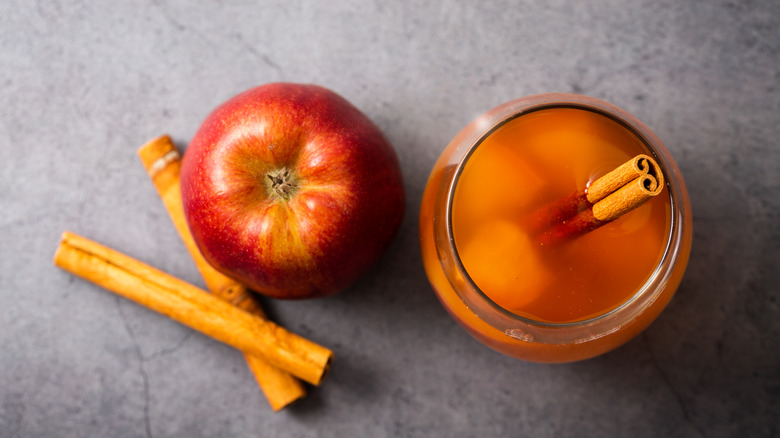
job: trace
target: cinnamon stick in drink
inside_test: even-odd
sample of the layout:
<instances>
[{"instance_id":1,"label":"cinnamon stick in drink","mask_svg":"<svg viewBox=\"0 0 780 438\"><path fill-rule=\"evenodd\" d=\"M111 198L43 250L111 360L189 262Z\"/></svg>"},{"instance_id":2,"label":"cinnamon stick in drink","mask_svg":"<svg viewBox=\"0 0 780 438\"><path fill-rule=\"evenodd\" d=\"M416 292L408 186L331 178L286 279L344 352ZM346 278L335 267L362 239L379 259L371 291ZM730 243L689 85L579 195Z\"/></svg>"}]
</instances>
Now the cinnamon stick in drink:
<instances>
[{"instance_id":1,"label":"cinnamon stick in drink","mask_svg":"<svg viewBox=\"0 0 780 438\"><path fill-rule=\"evenodd\" d=\"M665 180L659 165L648 155L638 155L592 183L584 192L574 194L546 206L532 215L532 222L544 231L538 236L538 242L543 245L555 244L582 235L616 219L622 215L640 206L663 190Z\"/></svg>"},{"instance_id":2,"label":"cinnamon stick in drink","mask_svg":"<svg viewBox=\"0 0 780 438\"><path fill-rule=\"evenodd\" d=\"M314 385L319 385L329 368L333 354L330 350L284 329L271 322L240 309L192 285L121 253L88 239L66 231L55 254L54 264L59 267L135 302L165 315L189 327L251 355L262 358L272 365L285 370L297 377Z\"/></svg>"},{"instance_id":3,"label":"cinnamon stick in drink","mask_svg":"<svg viewBox=\"0 0 780 438\"><path fill-rule=\"evenodd\" d=\"M191 234L184 215L179 180L181 154L166 134L150 141L137 150L138 155L165 206L174 225L192 257L208 288L214 295L244 310L264 318L265 314L257 300L245 286L219 272L207 262L200 252ZM261 358L245 354L246 361L273 410L277 411L304 396L306 392L302 383L285 371L271 365Z\"/></svg>"},{"instance_id":4,"label":"cinnamon stick in drink","mask_svg":"<svg viewBox=\"0 0 780 438\"><path fill-rule=\"evenodd\" d=\"M590 208L595 204L621 187L641 176L649 174L659 180L659 187L664 185L663 175L657 163L649 155L639 154L610 172L591 183L585 190L576 192L548 204L532 213L527 220L529 227L537 233L559 224Z\"/></svg>"}]
</instances>

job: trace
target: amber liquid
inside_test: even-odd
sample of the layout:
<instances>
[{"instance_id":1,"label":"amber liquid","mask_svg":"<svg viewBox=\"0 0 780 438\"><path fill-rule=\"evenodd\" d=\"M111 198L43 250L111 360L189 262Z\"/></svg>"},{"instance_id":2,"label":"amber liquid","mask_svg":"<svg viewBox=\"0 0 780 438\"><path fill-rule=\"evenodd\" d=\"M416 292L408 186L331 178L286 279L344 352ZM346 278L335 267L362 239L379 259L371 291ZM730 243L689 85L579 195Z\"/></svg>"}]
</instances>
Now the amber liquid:
<instances>
[{"instance_id":1,"label":"amber liquid","mask_svg":"<svg viewBox=\"0 0 780 438\"><path fill-rule=\"evenodd\" d=\"M520 116L504 124L482 141L467 160L456 184L452 206L452 225L456 249L466 271L482 292L499 306L513 313L537 321L562 323L586 320L606 313L618 307L637 293L658 265L667 243L670 224L670 203L667 191L619 219L585 235L558 245L540 245L535 238L536 232L523 223L529 214L545 204L586 188L589 183L636 155L648 152L641 141L627 129L612 119L592 111L570 108L551 108Z\"/></svg>"}]
</instances>

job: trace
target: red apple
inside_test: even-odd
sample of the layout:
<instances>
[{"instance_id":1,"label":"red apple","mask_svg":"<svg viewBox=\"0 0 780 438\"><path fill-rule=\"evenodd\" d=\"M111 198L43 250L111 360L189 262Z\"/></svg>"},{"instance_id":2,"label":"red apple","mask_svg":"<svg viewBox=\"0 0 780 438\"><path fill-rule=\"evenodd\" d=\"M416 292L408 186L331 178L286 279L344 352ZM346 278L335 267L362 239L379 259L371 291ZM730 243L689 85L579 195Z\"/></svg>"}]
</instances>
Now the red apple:
<instances>
[{"instance_id":1,"label":"red apple","mask_svg":"<svg viewBox=\"0 0 780 438\"><path fill-rule=\"evenodd\" d=\"M328 296L346 288L378 260L398 230L404 212L404 194L400 167L395 151L375 124L348 101L330 90L314 85L276 83L253 88L228 100L209 115L186 150L181 169L181 184L185 215L195 240L204 257L217 269L264 295L292 299Z\"/></svg>"}]
</instances>

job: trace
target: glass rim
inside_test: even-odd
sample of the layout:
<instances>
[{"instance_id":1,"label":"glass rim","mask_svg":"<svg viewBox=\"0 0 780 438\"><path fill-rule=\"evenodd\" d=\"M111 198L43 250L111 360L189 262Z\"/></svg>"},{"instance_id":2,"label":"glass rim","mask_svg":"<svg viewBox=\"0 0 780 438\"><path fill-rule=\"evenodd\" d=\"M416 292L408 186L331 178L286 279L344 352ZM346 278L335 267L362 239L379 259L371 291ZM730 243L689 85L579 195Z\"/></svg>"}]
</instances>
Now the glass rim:
<instances>
[{"instance_id":1,"label":"glass rim","mask_svg":"<svg viewBox=\"0 0 780 438\"><path fill-rule=\"evenodd\" d=\"M570 108L588 111L598 114L618 123L636 137L661 166L664 174L670 174L665 160L658 152L658 146L654 138L648 138L631 122L619 114L622 110L606 102L586 96L556 93L555 94L531 96L511 101L494 109L514 104L525 99L539 99L549 95L549 100L545 100L522 107L486 127L470 145L458 162L447 191L445 216L446 236L455 266L470 288L477 293L478 298L489 304L492 308L510 320L536 327L553 329L589 326L613 317L630 307L643 297L647 295L660 276L664 275L664 267L668 265L670 272L676 258L676 252L673 247L675 231L683 227L678 218L673 178L666 178L667 193L671 210L669 227L663 252L652 273L634 294L614 308L601 314L581 320L566 322L553 322L541 321L516 314L501 306L484 293L475 283L464 266L455 243L452 220L452 212L455 190L461 175L467 163L473 154L486 139L506 124L518 118L541 110L559 108ZM456 286L456 292L463 297ZM483 117L490 114L489 110Z\"/></svg>"}]
</instances>

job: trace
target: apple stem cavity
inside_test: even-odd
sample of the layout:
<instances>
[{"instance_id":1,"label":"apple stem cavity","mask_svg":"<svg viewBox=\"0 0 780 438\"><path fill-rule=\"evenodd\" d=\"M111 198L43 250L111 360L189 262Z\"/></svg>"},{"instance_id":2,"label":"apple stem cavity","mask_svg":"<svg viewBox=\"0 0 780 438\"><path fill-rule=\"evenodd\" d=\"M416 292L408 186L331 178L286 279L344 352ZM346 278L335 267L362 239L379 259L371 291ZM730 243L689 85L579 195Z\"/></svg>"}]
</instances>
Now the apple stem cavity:
<instances>
[{"instance_id":1,"label":"apple stem cavity","mask_svg":"<svg viewBox=\"0 0 780 438\"><path fill-rule=\"evenodd\" d=\"M298 182L293 172L286 168L282 168L273 170L267 173L264 180L269 196L272 200L278 200L289 201L296 192L298 188Z\"/></svg>"}]
</instances>

